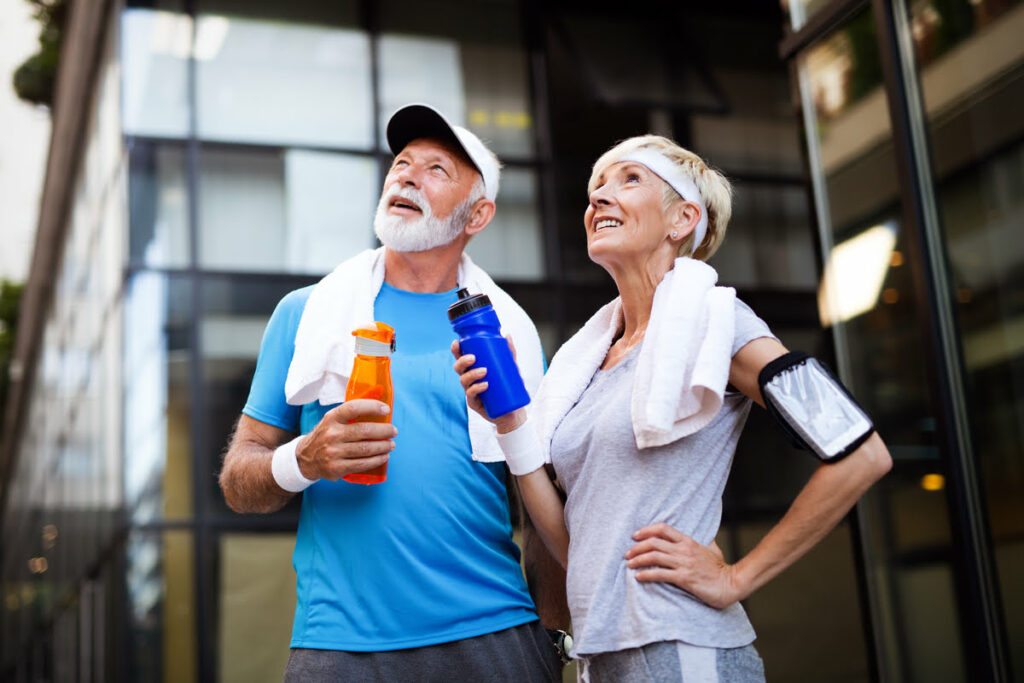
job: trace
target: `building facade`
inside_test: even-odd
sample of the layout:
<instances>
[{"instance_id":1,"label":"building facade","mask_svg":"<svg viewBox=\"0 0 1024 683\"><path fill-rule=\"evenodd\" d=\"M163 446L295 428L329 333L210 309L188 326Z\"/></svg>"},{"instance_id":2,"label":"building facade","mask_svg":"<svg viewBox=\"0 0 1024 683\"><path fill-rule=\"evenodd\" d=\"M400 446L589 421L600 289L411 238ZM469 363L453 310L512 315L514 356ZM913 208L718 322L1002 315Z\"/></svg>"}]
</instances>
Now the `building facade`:
<instances>
[{"instance_id":1,"label":"building facade","mask_svg":"<svg viewBox=\"0 0 1024 683\"><path fill-rule=\"evenodd\" d=\"M298 500L271 516L244 516L228 511L216 483L221 455L245 400L264 325L279 298L374 243L371 218L390 157L382 138L387 115L406 101L431 102L484 137L506 164L496 219L468 250L536 320L548 356L616 291L609 277L587 259L581 221L591 163L624 136L665 133L708 159L735 182L734 212L725 244L711 263L788 345L827 358L870 411L894 455L895 468L818 548L746 602L770 681L839 680L931 681L1024 680L1024 346L1022 269L1024 238L1024 6L1016 0L789 0L785 2L650 3L632 8L605 2L514 0L341 1L102 0L73 5L65 39L38 237L25 299L0 456L0 678L15 681L273 681L282 677L294 604L293 544ZM782 514L816 464L788 444L761 411L753 411L726 491L720 545L730 558L746 553Z\"/></svg>"}]
</instances>

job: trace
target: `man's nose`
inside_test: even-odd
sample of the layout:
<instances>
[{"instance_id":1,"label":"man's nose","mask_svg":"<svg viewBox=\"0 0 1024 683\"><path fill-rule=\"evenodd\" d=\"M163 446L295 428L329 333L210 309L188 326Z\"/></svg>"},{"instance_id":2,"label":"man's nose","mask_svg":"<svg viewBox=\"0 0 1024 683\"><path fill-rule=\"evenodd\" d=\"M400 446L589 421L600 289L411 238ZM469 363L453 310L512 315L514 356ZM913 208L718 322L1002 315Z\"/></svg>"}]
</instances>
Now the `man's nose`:
<instances>
[{"instance_id":1,"label":"man's nose","mask_svg":"<svg viewBox=\"0 0 1024 683\"><path fill-rule=\"evenodd\" d=\"M419 187L419 174L412 165L406 165L396 171L395 180L403 186L414 187Z\"/></svg>"}]
</instances>

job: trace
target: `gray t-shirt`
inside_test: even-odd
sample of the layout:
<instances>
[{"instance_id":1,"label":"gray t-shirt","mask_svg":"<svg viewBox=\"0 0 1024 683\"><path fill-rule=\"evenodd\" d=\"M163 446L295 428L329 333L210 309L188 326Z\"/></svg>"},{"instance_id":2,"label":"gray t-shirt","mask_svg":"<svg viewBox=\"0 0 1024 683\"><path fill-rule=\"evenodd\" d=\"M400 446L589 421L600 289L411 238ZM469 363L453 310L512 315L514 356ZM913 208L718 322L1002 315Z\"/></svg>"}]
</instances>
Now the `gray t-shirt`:
<instances>
[{"instance_id":1,"label":"gray t-shirt","mask_svg":"<svg viewBox=\"0 0 1024 683\"><path fill-rule=\"evenodd\" d=\"M565 519L570 535L567 590L575 641L574 654L588 655L637 647L657 641L678 640L697 646L728 648L750 645L756 635L739 603L720 610L711 608L672 584L637 581L623 556L634 543L632 533L645 526L664 521L704 545L714 540L721 519L722 497L737 442L752 402L739 392L726 392L722 408L709 424L696 433L661 447L637 450L630 417L630 397L638 353L636 348L610 370L598 370L579 400L555 430L551 445L552 464L567 493ZM765 323L737 299L733 356L747 342L760 337L774 337Z\"/></svg>"}]
</instances>

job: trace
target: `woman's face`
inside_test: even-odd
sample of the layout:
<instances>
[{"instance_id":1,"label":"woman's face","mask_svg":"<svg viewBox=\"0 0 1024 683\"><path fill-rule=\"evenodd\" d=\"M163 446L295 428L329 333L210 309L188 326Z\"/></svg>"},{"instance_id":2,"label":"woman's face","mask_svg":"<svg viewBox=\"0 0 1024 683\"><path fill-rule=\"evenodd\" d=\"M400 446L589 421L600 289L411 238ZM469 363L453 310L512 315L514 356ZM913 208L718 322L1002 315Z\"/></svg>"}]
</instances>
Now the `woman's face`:
<instances>
[{"instance_id":1,"label":"woman's face","mask_svg":"<svg viewBox=\"0 0 1024 683\"><path fill-rule=\"evenodd\" d=\"M665 247L670 230L666 224L662 207L664 182L644 165L634 162L620 162L610 166L597 180L584 216L589 256L594 262L604 266L633 257L642 259Z\"/></svg>"}]
</instances>

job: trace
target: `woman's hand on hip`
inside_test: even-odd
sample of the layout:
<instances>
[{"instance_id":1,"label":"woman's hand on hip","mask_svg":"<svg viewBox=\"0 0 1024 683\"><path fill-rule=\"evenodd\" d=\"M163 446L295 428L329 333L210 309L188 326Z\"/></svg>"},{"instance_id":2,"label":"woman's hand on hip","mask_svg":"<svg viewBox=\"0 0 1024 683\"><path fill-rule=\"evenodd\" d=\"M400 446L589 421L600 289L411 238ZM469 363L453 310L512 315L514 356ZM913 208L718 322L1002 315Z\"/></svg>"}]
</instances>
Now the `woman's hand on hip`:
<instances>
[{"instance_id":1,"label":"woman's hand on hip","mask_svg":"<svg viewBox=\"0 0 1024 683\"><path fill-rule=\"evenodd\" d=\"M670 583L690 593L711 607L721 610L744 597L736 584L733 566L726 563L722 552L714 541L706 547L668 524L659 523L639 529L632 537L637 542L625 555L628 567L635 570L635 577L638 581L661 582Z\"/></svg>"}]
</instances>

